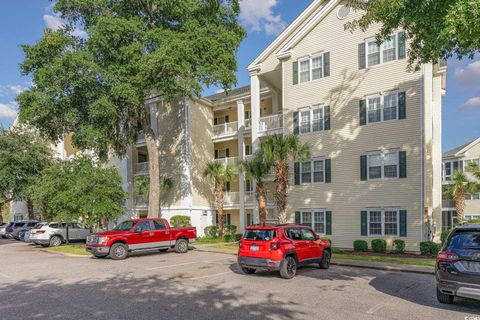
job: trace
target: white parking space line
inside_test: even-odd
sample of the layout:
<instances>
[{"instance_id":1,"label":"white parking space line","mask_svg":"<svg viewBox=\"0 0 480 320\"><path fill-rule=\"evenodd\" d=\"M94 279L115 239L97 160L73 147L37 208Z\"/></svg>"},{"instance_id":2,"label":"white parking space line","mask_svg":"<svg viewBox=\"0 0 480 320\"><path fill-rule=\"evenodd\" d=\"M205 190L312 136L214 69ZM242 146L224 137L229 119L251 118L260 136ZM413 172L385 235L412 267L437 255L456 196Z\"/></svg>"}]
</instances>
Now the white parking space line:
<instances>
[{"instance_id":1,"label":"white parking space line","mask_svg":"<svg viewBox=\"0 0 480 320\"><path fill-rule=\"evenodd\" d=\"M230 256L229 258L225 258L213 260L196 261L169 265L154 267L150 268L146 268L145 270L150 271L160 269L176 267L181 266L197 264L202 263L209 263L221 261L226 260L230 260L232 259Z\"/></svg>"}]
</instances>

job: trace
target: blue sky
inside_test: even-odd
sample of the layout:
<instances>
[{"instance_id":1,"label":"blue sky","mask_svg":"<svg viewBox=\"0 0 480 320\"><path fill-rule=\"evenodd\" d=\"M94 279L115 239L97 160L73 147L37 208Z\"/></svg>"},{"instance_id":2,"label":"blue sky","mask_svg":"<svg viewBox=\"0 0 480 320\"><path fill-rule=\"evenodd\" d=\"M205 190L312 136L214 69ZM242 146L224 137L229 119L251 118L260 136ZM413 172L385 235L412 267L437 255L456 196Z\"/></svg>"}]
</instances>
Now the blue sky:
<instances>
[{"instance_id":1,"label":"blue sky","mask_svg":"<svg viewBox=\"0 0 480 320\"><path fill-rule=\"evenodd\" d=\"M11 124L16 114L16 106L14 101L17 94L29 86L30 79L20 75L19 65L24 58L19 44L33 44L41 37L43 29L47 26L54 28L59 26L61 22L51 11L51 3L47 0L2 0L2 10L0 10L0 125L7 126ZM446 150L474 139L480 137L480 54L476 59L460 61L453 59L449 61L447 80L447 94L443 99L443 149ZM291 23L313 0L242 0L241 4L242 8L241 22L248 31L248 35L242 44L238 53L239 69L237 73L239 86L249 85L249 77L246 68L250 62L264 50L287 25ZM214 93L217 88L210 88L204 91L205 95Z\"/></svg>"}]
</instances>

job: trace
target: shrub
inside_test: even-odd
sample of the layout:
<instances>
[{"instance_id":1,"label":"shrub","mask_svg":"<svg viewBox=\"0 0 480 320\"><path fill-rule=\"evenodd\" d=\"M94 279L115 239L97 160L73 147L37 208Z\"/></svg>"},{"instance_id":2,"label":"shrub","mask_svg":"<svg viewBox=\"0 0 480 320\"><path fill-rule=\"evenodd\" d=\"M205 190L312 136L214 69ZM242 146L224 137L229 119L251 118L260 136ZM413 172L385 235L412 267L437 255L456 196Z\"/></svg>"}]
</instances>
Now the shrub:
<instances>
[{"instance_id":1,"label":"shrub","mask_svg":"<svg viewBox=\"0 0 480 320\"><path fill-rule=\"evenodd\" d=\"M237 226L233 225L226 225L224 231L226 236L234 236L236 232L237 228Z\"/></svg>"},{"instance_id":2,"label":"shrub","mask_svg":"<svg viewBox=\"0 0 480 320\"><path fill-rule=\"evenodd\" d=\"M353 244L354 251L359 252L364 252L368 251L368 245L367 241L361 240L355 240Z\"/></svg>"},{"instance_id":3,"label":"shrub","mask_svg":"<svg viewBox=\"0 0 480 320\"><path fill-rule=\"evenodd\" d=\"M332 253L335 254L340 254L344 252L344 251L338 248L334 247L332 247Z\"/></svg>"},{"instance_id":4,"label":"shrub","mask_svg":"<svg viewBox=\"0 0 480 320\"><path fill-rule=\"evenodd\" d=\"M208 226L204 229L204 233L206 237L217 237L218 231L218 227L216 226Z\"/></svg>"},{"instance_id":5,"label":"shrub","mask_svg":"<svg viewBox=\"0 0 480 320\"><path fill-rule=\"evenodd\" d=\"M447 239L451 232L451 230L446 230L442 232L441 235L441 241L442 245L444 245L446 240L447 240Z\"/></svg>"},{"instance_id":6,"label":"shrub","mask_svg":"<svg viewBox=\"0 0 480 320\"><path fill-rule=\"evenodd\" d=\"M172 227L177 228L191 227L191 220L189 216L179 215L175 215L177 216L172 216L170 219L170 223Z\"/></svg>"},{"instance_id":7,"label":"shrub","mask_svg":"<svg viewBox=\"0 0 480 320\"><path fill-rule=\"evenodd\" d=\"M386 240L382 239L375 239L371 241L371 246L373 251L376 252L386 252L387 243Z\"/></svg>"},{"instance_id":8,"label":"shrub","mask_svg":"<svg viewBox=\"0 0 480 320\"><path fill-rule=\"evenodd\" d=\"M393 241L393 253L404 253L405 251L405 241L403 240L397 239Z\"/></svg>"},{"instance_id":9,"label":"shrub","mask_svg":"<svg viewBox=\"0 0 480 320\"><path fill-rule=\"evenodd\" d=\"M428 256L436 256L440 250L441 249L441 245L432 241L422 241L424 242L420 242L420 247L421 255Z\"/></svg>"},{"instance_id":10,"label":"shrub","mask_svg":"<svg viewBox=\"0 0 480 320\"><path fill-rule=\"evenodd\" d=\"M319 239L327 241L330 243L331 246L332 244L333 243L331 239L327 237L322 237Z\"/></svg>"}]
</instances>

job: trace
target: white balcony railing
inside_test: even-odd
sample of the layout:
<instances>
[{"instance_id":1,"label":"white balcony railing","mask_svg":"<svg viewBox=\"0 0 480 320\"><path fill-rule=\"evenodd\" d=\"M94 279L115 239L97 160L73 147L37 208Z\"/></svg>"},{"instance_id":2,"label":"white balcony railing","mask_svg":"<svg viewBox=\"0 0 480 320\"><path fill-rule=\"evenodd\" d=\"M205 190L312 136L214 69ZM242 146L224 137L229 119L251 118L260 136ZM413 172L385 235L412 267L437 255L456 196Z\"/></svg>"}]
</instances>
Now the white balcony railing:
<instances>
[{"instance_id":1,"label":"white balcony railing","mask_svg":"<svg viewBox=\"0 0 480 320\"><path fill-rule=\"evenodd\" d=\"M251 129L251 119L245 119L245 129Z\"/></svg>"},{"instance_id":2,"label":"white balcony railing","mask_svg":"<svg viewBox=\"0 0 480 320\"><path fill-rule=\"evenodd\" d=\"M141 163L137 163L136 166L136 170L135 174L138 175L147 175L149 172L149 162L143 162Z\"/></svg>"},{"instance_id":3,"label":"white balcony railing","mask_svg":"<svg viewBox=\"0 0 480 320\"><path fill-rule=\"evenodd\" d=\"M138 208L148 208L149 206L148 199L147 199L141 195L136 195L135 198L135 206Z\"/></svg>"},{"instance_id":4,"label":"white balcony railing","mask_svg":"<svg viewBox=\"0 0 480 320\"><path fill-rule=\"evenodd\" d=\"M224 163L225 165L229 164L234 166L238 164L238 157L230 157L226 158L223 158L215 159L215 162Z\"/></svg>"},{"instance_id":5,"label":"white balcony railing","mask_svg":"<svg viewBox=\"0 0 480 320\"><path fill-rule=\"evenodd\" d=\"M213 125L213 136L216 137L228 136L237 133L238 129L238 122L234 121L236 122L230 122L217 125Z\"/></svg>"},{"instance_id":6,"label":"white balcony railing","mask_svg":"<svg viewBox=\"0 0 480 320\"><path fill-rule=\"evenodd\" d=\"M263 117L261 117L259 121L259 130L258 128L259 133L269 134L271 133L272 134L280 131L283 130L283 114L276 114L278 115L274 115Z\"/></svg>"},{"instance_id":7,"label":"white balcony railing","mask_svg":"<svg viewBox=\"0 0 480 320\"><path fill-rule=\"evenodd\" d=\"M145 133L144 135L143 131L140 131L137 136L137 145L145 144L146 140L145 142Z\"/></svg>"},{"instance_id":8,"label":"white balcony railing","mask_svg":"<svg viewBox=\"0 0 480 320\"><path fill-rule=\"evenodd\" d=\"M239 192L225 192L224 195L224 205L229 206L234 205L238 205L240 202L240 196Z\"/></svg>"},{"instance_id":9,"label":"white balcony railing","mask_svg":"<svg viewBox=\"0 0 480 320\"><path fill-rule=\"evenodd\" d=\"M244 200L246 204L253 203L255 200L256 202L255 193L254 191L246 191L245 193Z\"/></svg>"}]
</instances>

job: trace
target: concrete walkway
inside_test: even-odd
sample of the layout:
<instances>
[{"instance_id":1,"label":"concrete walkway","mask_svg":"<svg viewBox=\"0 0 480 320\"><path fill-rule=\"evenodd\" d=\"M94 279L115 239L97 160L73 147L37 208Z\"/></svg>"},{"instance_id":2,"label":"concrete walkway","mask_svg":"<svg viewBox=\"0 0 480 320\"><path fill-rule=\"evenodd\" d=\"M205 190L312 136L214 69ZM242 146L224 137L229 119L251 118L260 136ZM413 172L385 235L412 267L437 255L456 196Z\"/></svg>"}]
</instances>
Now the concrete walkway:
<instances>
[{"instance_id":1,"label":"concrete walkway","mask_svg":"<svg viewBox=\"0 0 480 320\"><path fill-rule=\"evenodd\" d=\"M391 263L375 262L368 261L346 260L348 259L335 258L335 253L330 264L335 265L353 267L392 271L413 273L426 274L434 274L434 267L408 265ZM195 250L203 252L211 252L227 254L237 256L237 251L233 250L217 248L211 246L211 244L207 244L203 245L194 245Z\"/></svg>"}]
</instances>

